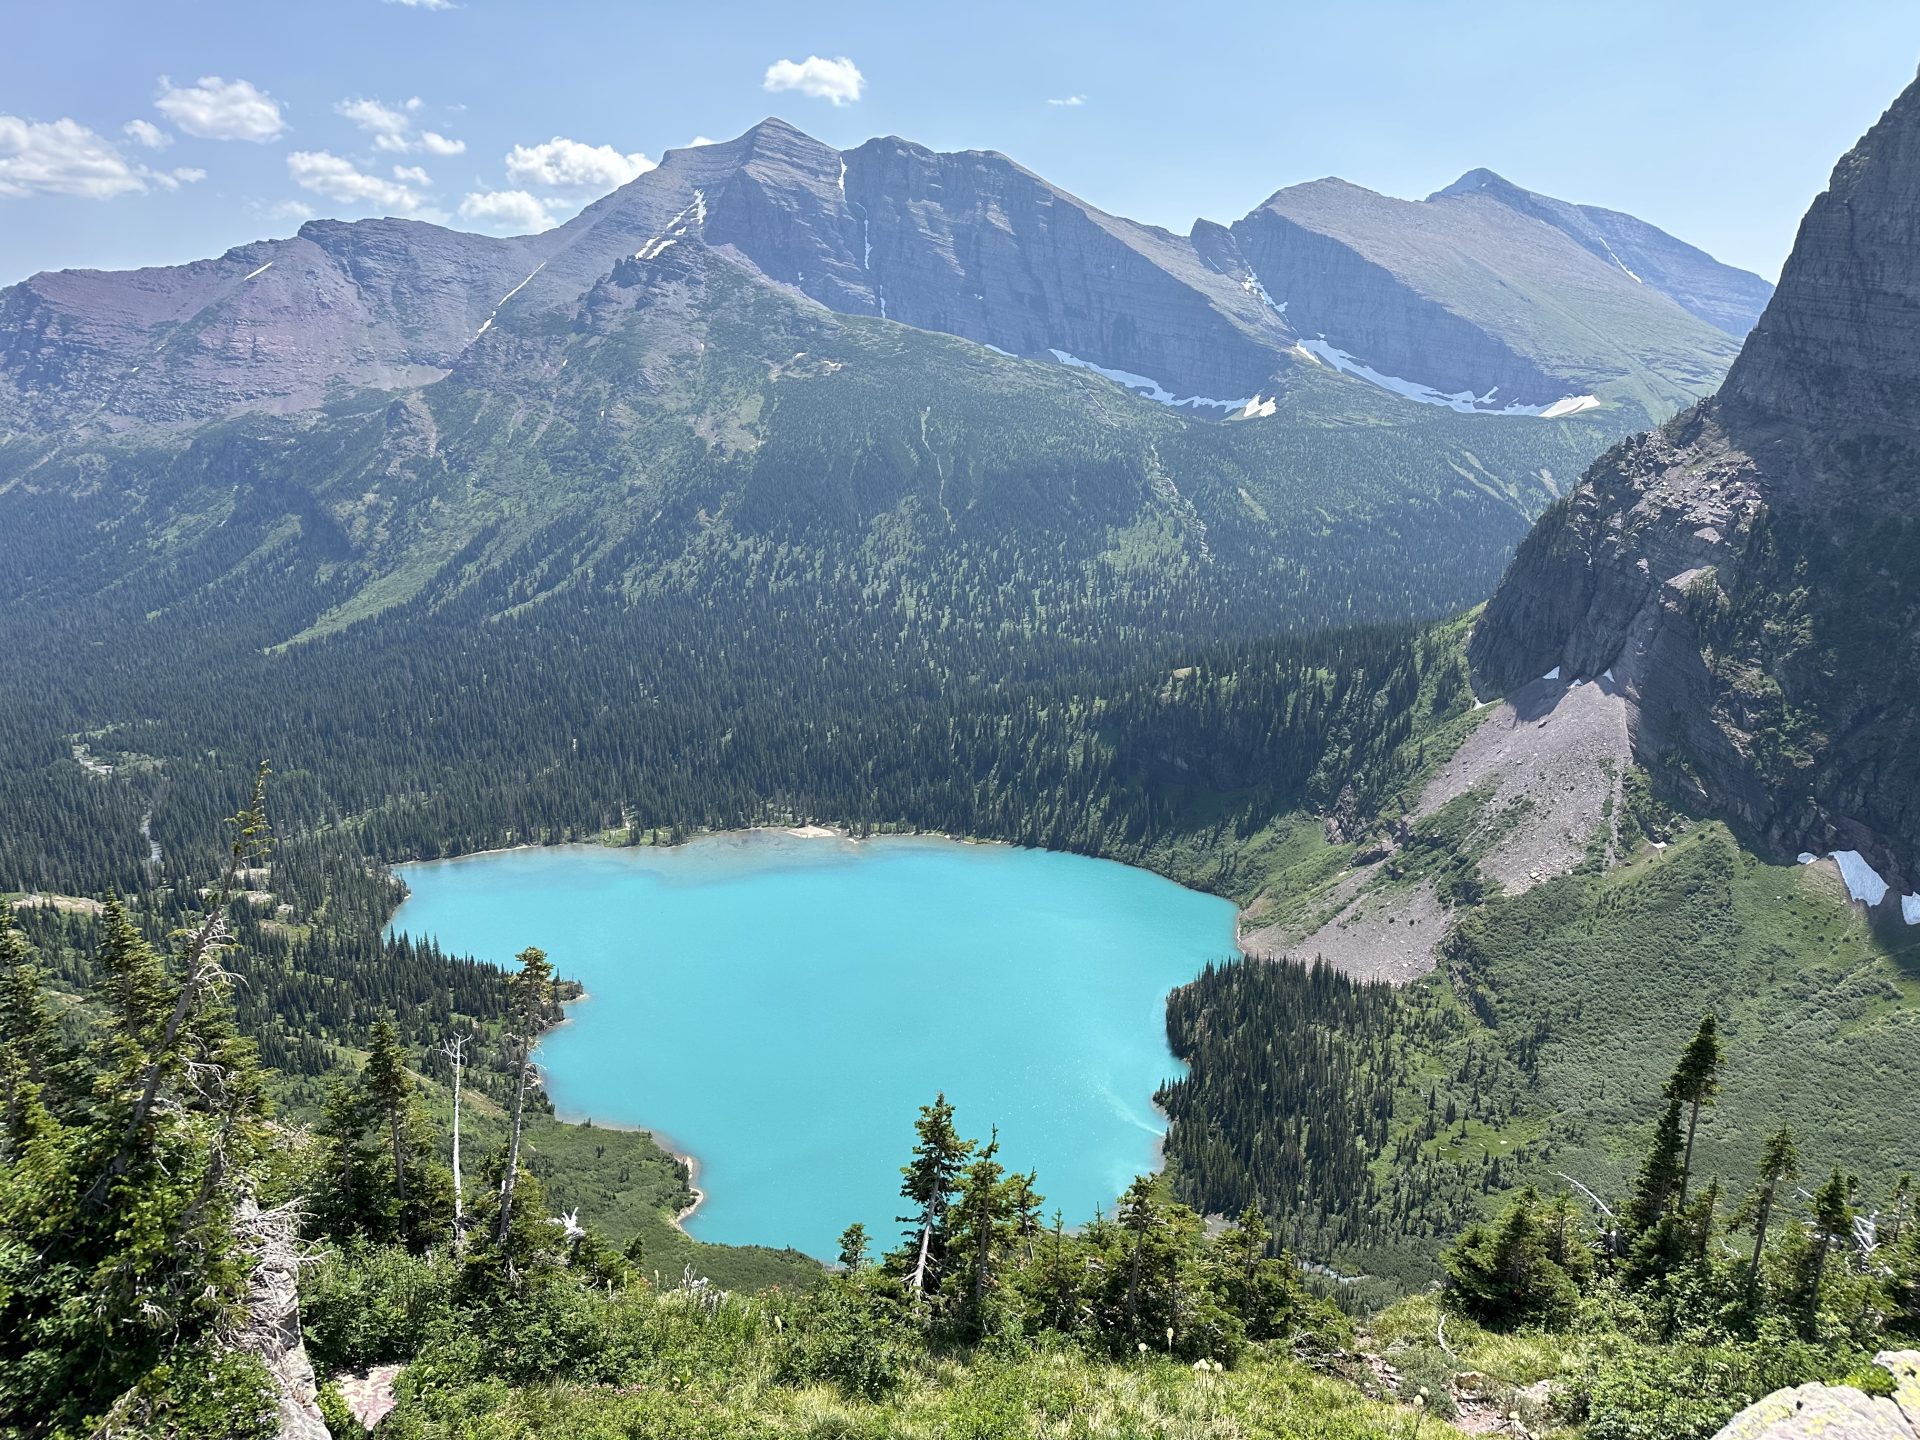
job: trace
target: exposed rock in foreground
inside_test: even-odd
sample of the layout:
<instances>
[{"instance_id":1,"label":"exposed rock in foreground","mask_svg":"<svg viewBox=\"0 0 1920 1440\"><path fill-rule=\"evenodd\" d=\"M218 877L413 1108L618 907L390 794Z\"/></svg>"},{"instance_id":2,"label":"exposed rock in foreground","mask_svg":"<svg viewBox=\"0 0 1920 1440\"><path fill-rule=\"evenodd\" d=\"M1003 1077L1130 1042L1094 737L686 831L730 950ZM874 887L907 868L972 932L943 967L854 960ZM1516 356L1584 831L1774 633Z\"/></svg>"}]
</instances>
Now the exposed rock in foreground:
<instances>
[{"instance_id":1,"label":"exposed rock in foreground","mask_svg":"<svg viewBox=\"0 0 1920 1440\"><path fill-rule=\"evenodd\" d=\"M1915 1440L1920 1434L1920 1351L1882 1352L1875 1361L1895 1377L1896 1389L1892 1398L1872 1397L1851 1386L1804 1385L1776 1391L1745 1409L1717 1433L1716 1440L1837 1440Z\"/></svg>"},{"instance_id":2,"label":"exposed rock in foreground","mask_svg":"<svg viewBox=\"0 0 1920 1440\"><path fill-rule=\"evenodd\" d=\"M299 1262L296 1212L286 1205L263 1213L251 1199L242 1202L236 1225L253 1256L254 1266L249 1283L245 1321L232 1340L234 1348L257 1355L265 1365L273 1383L280 1440L330 1440L330 1434L318 1405L317 1387L300 1328L297 1285Z\"/></svg>"}]
</instances>

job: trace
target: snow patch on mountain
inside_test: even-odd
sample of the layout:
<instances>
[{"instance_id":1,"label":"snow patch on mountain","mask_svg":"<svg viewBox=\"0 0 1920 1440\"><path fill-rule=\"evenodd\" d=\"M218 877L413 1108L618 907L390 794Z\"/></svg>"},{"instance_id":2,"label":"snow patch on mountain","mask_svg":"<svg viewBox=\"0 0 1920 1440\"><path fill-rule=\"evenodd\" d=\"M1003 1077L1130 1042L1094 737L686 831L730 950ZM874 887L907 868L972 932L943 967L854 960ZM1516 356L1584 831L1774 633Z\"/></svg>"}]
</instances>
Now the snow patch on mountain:
<instances>
[{"instance_id":1,"label":"snow patch on mountain","mask_svg":"<svg viewBox=\"0 0 1920 1440\"><path fill-rule=\"evenodd\" d=\"M1411 380L1383 373L1332 345L1323 337L1300 340L1299 348L1318 362L1418 403L1444 406L1457 412L1560 418L1599 406L1599 400L1593 395L1568 396L1543 407L1515 403L1500 407L1493 404L1496 386L1477 396L1470 390L1449 394Z\"/></svg>"},{"instance_id":2,"label":"snow patch on mountain","mask_svg":"<svg viewBox=\"0 0 1920 1440\"><path fill-rule=\"evenodd\" d=\"M1606 251L1607 255L1618 268L1636 282L1644 284L1643 279L1625 264L1604 238L1600 238L1600 243Z\"/></svg>"},{"instance_id":3,"label":"snow patch on mountain","mask_svg":"<svg viewBox=\"0 0 1920 1440\"><path fill-rule=\"evenodd\" d=\"M1238 399L1225 400L1199 396L1176 397L1156 381L1148 377L1094 363L1057 348L1052 348L1048 351L1059 362L1074 368L1088 370L1171 408L1238 410L1252 405L1258 397L1242 397Z\"/></svg>"},{"instance_id":4,"label":"snow patch on mountain","mask_svg":"<svg viewBox=\"0 0 1920 1440\"><path fill-rule=\"evenodd\" d=\"M1831 851L1831 857L1838 866L1851 898L1861 901L1871 908L1879 905L1890 888L1888 884L1857 850Z\"/></svg>"},{"instance_id":5,"label":"snow patch on mountain","mask_svg":"<svg viewBox=\"0 0 1920 1440\"><path fill-rule=\"evenodd\" d=\"M1277 313L1284 316L1288 302L1284 301L1276 302L1255 273L1249 271L1247 277L1242 280L1242 288L1255 295L1265 304Z\"/></svg>"},{"instance_id":6,"label":"snow patch on mountain","mask_svg":"<svg viewBox=\"0 0 1920 1440\"><path fill-rule=\"evenodd\" d=\"M476 340L490 329L500 310L544 268L547 262L543 260L525 277L501 298L474 336Z\"/></svg>"}]
</instances>

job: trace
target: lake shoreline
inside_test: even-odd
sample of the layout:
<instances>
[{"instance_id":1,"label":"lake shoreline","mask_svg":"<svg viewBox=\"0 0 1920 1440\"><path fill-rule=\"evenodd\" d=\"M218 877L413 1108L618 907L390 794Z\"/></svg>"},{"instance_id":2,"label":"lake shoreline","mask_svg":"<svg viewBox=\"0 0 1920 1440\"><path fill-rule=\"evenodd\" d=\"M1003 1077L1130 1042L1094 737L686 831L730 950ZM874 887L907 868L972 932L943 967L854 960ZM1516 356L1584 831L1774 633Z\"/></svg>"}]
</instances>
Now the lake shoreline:
<instances>
[{"instance_id":1,"label":"lake shoreline","mask_svg":"<svg viewBox=\"0 0 1920 1440\"><path fill-rule=\"evenodd\" d=\"M686 1206L668 1217L668 1222L696 1244L707 1243L689 1233L684 1226L707 1201L707 1193L699 1184L702 1163L696 1154L682 1148L680 1143L645 1125L597 1120L593 1116L567 1114L555 1109L553 1119L560 1123L625 1134L642 1135L657 1148L684 1166L687 1173L687 1187L693 1198ZM548 1028L551 1032L571 1023L570 1016ZM584 991L578 1000L590 998Z\"/></svg>"},{"instance_id":2,"label":"lake shoreline","mask_svg":"<svg viewBox=\"0 0 1920 1440\"><path fill-rule=\"evenodd\" d=\"M703 842L738 837L771 836L810 840L836 839L856 845L887 839L942 839L971 846L1046 850L1002 839L929 829L880 829L861 836L845 826L810 822L800 825L758 825L692 832L677 842L618 843L601 838L554 841L531 841L440 855L379 862L391 873L407 866L449 864L529 851L557 850L575 847L612 852L681 849ZM1110 855L1100 854L1085 857L1107 860L1162 876L1185 888L1198 889L1150 867ZM412 893L401 880L408 897ZM1083 853L1063 851L1046 853Z\"/></svg>"}]
</instances>

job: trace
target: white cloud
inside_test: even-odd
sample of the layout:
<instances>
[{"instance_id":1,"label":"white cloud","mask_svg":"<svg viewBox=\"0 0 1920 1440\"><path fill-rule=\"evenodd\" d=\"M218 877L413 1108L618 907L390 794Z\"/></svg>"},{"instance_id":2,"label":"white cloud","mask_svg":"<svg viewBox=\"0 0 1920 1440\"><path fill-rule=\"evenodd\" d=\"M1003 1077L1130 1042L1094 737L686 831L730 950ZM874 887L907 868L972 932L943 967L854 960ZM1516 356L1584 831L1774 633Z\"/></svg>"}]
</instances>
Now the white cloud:
<instances>
[{"instance_id":1,"label":"white cloud","mask_svg":"<svg viewBox=\"0 0 1920 1440\"><path fill-rule=\"evenodd\" d=\"M459 214L464 218L508 233L523 234L549 230L557 223L543 202L525 190L468 193L460 203Z\"/></svg>"},{"instance_id":2,"label":"white cloud","mask_svg":"<svg viewBox=\"0 0 1920 1440\"><path fill-rule=\"evenodd\" d=\"M404 215L420 210L425 198L405 180L390 180L358 170L351 161L324 151L314 152L299 151L287 156L288 172L297 185L344 205L369 206Z\"/></svg>"},{"instance_id":3,"label":"white cloud","mask_svg":"<svg viewBox=\"0 0 1920 1440\"><path fill-rule=\"evenodd\" d=\"M407 8L413 8L439 11L457 8L448 0L385 0L385 3L402 5Z\"/></svg>"},{"instance_id":4,"label":"white cloud","mask_svg":"<svg viewBox=\"0 0 1920 1440\"><path fill-rule=\"evenodd\" d=\"M422 151L439 156L451 156L463 153L466 148L465 142L430 131L414 131L413 113L422 109L423 101L413 96L401 106L392 106L377 100L365 98L339 101L334 107L336 112L373 137L374 148L391 153L407 153Z\"/></svg>"},{"instance_id":5,"label":"white cloud","mask_svg":"<svg viewBox=\"0 0 1920 1440\"><path fill-rule=\"evenodd\" d=\"M1087 97L1083 94L1075 94L1060 98L1049 98L1046 103L1050 106L1059 107L1080 107L1086 103Z\"/></svg>"},{"instance_id":6,"label":"white cloud","mask_svg":"<svg viewBox=\"0 0 1920 1440\"><path fill-rule=\"evenodd\" d=\"M432 184L431 178L425 170L418 166L403 166L395 165L392 170L394 178L404 183L425 187Z\"/></svg>"},{"instance_id":7,"label":"white cloud","mask_svg":"<svg viewBox=\"0 0 1920 1440\"><path fill-rule=\"evenodd\" d=\"M375 136L375 144L387 149L387 140L398 141L411 129L411 120L404 111L373 99L358 99L336 102L335 111L364 131Z\"/></svg>"},{"instance_id":8,"label":"white cloud","mask_svg":"<svg viewBox=\"0 0 1920 1440\"><path fill-rule=\"evenodd\" d=\"M861 99L865 83L864 77L852 60L844 56L832 60L810 55L803 63L783 58L769 67L764 75L763 88L769 92L796 91L813 98L825 99L837 107Z\"/></svg>"},{"instance_id":9,"label":"white cloud","mask_svg":"<svg viewBox=\"0 0 1920 1440\"><path fill-rule=\"evenodd\" d=\"M267 142L279 136L286 127L277 101L245 80L227 81L219 77L201 77L194 86L177 87L163 75L155 107L185 133L207 139Z\"/></svg>"},{"instance_id":10,"label":"white cloud","mask_svg":"<svg viewBox=\"0 0 1920 1440\"><path fill-rule=\"evenodd\" d=\"M523 186L548 188L582 196L603 194L656 167L656 163L643 153L623 154L609 145L593 146L561 136L533 147L516 145L505 158L507 178Z\"/></svg>"},{"instance_id":11,"label":"white cloud","mask_svg":"<svg viewBox=\"0 0 1920 1440\"><path fill-rule=\"evenodd\" d=\"M272 218L304 221L315 217L316 211L310 206L295 199L277 203L266 212Z\"/></svg>"},{"instance_id":12,"label":"white cloud","mask_svg":"<svg viewBox=\"0 0 1920 1440\"><path fill-rule=\"evenodd\" d=\"M18 198L39 192L103 200L156 187L169 190L204 178L205 171L185 168L159 172L129 160L113 143L71 118L39 123L0 113L0 197Z\"/></svg>"},{"instance_id":13,"label":"white cloud","mask_svg":"<svg viewBox=\"0 0 1920 1440\"><path fill-rule=\"evenodd\" d=\"M684 148L699 148L722 143L721 141L702 135L696 135Z\"/></svg>"},{"instance_id":14,"label":"white cloud","mask_svg":"<svg viewBox=\"0 0 1920 1440\"><path fill-rule=\"evenodd\" d=\"M126 123L122 128L124 133L139 145L149 149L161 149L171 144L173 137L150 122L143 119L136 119Z\"/></svg>"}]
</instances>

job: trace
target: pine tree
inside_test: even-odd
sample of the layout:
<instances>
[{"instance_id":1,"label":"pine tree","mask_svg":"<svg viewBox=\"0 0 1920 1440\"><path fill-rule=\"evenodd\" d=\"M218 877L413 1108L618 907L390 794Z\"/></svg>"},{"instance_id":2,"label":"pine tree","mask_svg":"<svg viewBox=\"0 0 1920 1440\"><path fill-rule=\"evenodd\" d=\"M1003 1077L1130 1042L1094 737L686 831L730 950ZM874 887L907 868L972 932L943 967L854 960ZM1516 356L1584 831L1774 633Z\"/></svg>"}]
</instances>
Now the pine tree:
<instances>
[{"instance_id":1,"label":"pine tree","mask_svg":"<svg viewBox=\"0 0 1920 1440\"><path fill-rule=\"evenodd\" d=\"M118 1088L129 1086L162 1040L166 1018L174 1003L174 989L161 959L134 925L119 897L109 896L102 915L102 943L97 959L103 977L108 1020L101 1041L104 1073L119 1075Z\"/></svg>"},{"instance_id":2,"label":"pine tree","mask_svg":"<svg viewBox=\"0 0 1920 1440\"><path fill-rule=\"evenodd\" d=\"M963 1331L976 1336L985 1331L988 1298L998 1283L1001 1257L1010 1233L1011 1208L1004 1168L996 1159L999 1147L996 1129L965 1171L951 1215L951 1251L958 1259L967 1283L955 1309Z\"/></svg>"},{"instance_id":3,"label":"pine tree","mask_svg":"<svg viewBox=\"0 0 1920 1440\"><path fill-rule=\"evenodd\" d=\"M1701 1021L1695 1035L1684 1051L1666 1089L1666 1096L1687 1106L1687 1121L1684 1152L1681 1162L1676 1203L1684 1203L1687 1195L1697 1128L1702 1107L1713 1102L1719 1090L1718 1076L1722 1063L1715 1016L1709 1012Z\"/></svg>"},{"instance_id":4,"label":"pine tree","mask_svg":"<svg viewBox=\"0 0 1920 1440\"><path fill-rule=\"evenodd\" d=\"M87 1054L87 1101L49 1110L36 1083L17 1092L19 1150L0 1165L0 1247L13 1257L0 1290L0 1415L31 1418L33 1434L133 1433L178 1433L183 1389L199 1391L193 1405L234 1406L226 1434L254 1436L267 1429L238 1417L271 1414L255 1370L241 1375L221 1361L228 1327L246 1299L254 1252L274 1242L250 1203L264 1181L268 1138L264 1090L253 1047L238 1036L219 959L227 947L217 887L210 911L185 938L174 972L135 927L123 904L108 905L94 962L97 1040ZM8 1003L8 1029L42 1030L27 1011ZM2 939L10 977L20 979L19 949Z\"/></svg>"},{"instance_id":5,"label":"pine tree","mask_svg":"<svg viewBox=\"0 0 1920 1440\"><path fill-rule=\"evenodd\" d=\"M869 1245L866 1227L861 1222L853 1222L839 1236L838 1263L850 1273L860 1271L866 1265Z\"/></svg>"},{"instance_id":6,"label":"pine tree","mask_svg":"<svg viewBox=\"0 0 1920 1440\"><path fill-rule=\"evenodd\" d=\"M1022 1246L1024 1261L1031 1264L1034 1258L1036 1240L1042 1229L1042 1209L1045 1197L1037 1191L1037 1170L1013 1174L1009 1179L1009 1206L1014 1234Z\"/></svg>"},{"instance_id":7,"label":"pine tree","mask_svg":"<svg viewBox=\"0 0 1920 1440\"><path fill-rule=\"evenodd\" d=\"M1801 1280L1805 1325L1810 1335L1813 1331L1826 1272L1834 1247L1851 1245L1854 1215L1852 1199L1858 1181L1836 1167L1815 1193L1812 1204L1810 1243Z\"/></svg>"},{"instance_id":8,"label":"pine tree","mask_svg":"<svg viewBox=\"0 0 1920 1440\"><path fill-rule=\"evenodd\" d=\"M1559 1191L1548 1204L1542 1219L1546 1250L1549 1258L1564 1271L1576 1289L1584 1290L1593 1277L1595 1268L1593 1253L1586 1242L1579 1211L1572 1196L1565 1191Z\"/></svg>"},{"instance_id":9,"label":"pine tree","mask_svg":"<svg viewBox=\"0 0 1920 1440\"><path fill-rule=\"evenodd\" d=\"M403 1210L408 1203L407 1186L408 1157L406 1152L407 1114L413 1091L412 1078L406 1067L397 1029L391 1017L383 1016L373 1026L367 1059L363 1068L360 1083L368 1107L384 1124L388 1134L393 1170L393 1187L397 1203Z\"/></svg>"},{"instance_id":10,"label":"pine tree","mask_svg":"<svg viewBox=\"0 0 1920 1440\"><path fill-rule=\"evenodd\" d=\"M1629 1233L1638 1236L1652 1230L1670 1213L1681 1183L1684 1148L1682 1129L1682 1100L1677 1096L1670 1096L1667 1107L1656 1129L1655 1136L1635 1182L1626 1217Z\"/></svg>"},{"instance_id":11,"label":"pine tree","mask_svg":"<svg viewBox=\"0 0 1920 1440\"><path fill-rule=\"evenodd\" d=\"M70 1054L43 993L40 974L32 964L25 938L15 927L9 907L0 904L0 1159L12 1152L25 1136L25 1107L30 1093L50 1109L59 1111L76 1099L79 1086L74 1057Z\"/></svg>"},{"instance_id":12,"label":"pine tree","mask_svg":"<svg viewBox=\"0 0 1920 1440\"><path fill-rule=\"evenodd\" d=\"M1272 1234L1257 1205L1248 1204L1236 1224L1221 1231L1211 1244L1209 1259L1214 1278L1212 1286L1243 1325L1247 1337L1256 1341L1282 1338L1291 1332L1295 1319L1309 1304L1299 1279L1299 1272L1290 1259L1270 1257Z\"/></svg>"},{"instance_id":13,"label":"pine tree","mask_svg":"<svg viewBox=\"0 0 1920 1440\"><path fill-rule=\"evenodd\" d=\"M1064 1333L1079 1329L1082 1286L1066 1241L1063 1213L1056 1208L1049 1231L1046 1272L1042 1282L1045 1298L1043 1310L1048 1325Z\"/></svg>"},{"instance_id":14,"label":"pine tree","mask_svg":"<svg viewBox=\"0 0 1920 1440\"><path fill-rule=\"evenodd\" d=\"M1758 1283L1760 1264L1779 1185L1796 1178L1798 1171L1798 1156L1791 1130L1784 1127L1769 1137L1763 1150L1757 1187L1753 1201L1755 1240L1747 1271L1747 1289L1751 1295Z\"/></svg>"},{"instance_id":15,"label":"pine tree","mask_svg":"<svg viewBox=\"0 0 1920 1440\"><path fill-rule=\"evenodd\" d=\"M1564 1316L1578 1299L1575 1279L1554 1256L1556 1246L1569 1255L1559 1217L1542 1218L1543 1205L1539 1192L1530 1185L1515 1198L1495 1226L1475 1225L1443 1256L1449 1295L1463 1309L1481 1321L1494 1325L1548 1321Z\"/></svg>"},{"instance_id":16,"label":"pine tree","mask_svg":"<svg viewBox=\"0 0 1920 1440\"><path fill-rule=\"evenodd\" d=\"M925 1295L937 1288L945 1267L948 1216L964 1164L973 1151L974 1141L962 1139L954 1126L952 1106L941 1092L932 1104L921 1108L915 1123L916 1139L911 1162L903 1168L901 1194L914 1208L898 1220L909 1227L904 1236L909 1278L916 1295Z\"/></svg>"},{"instance_id":17,"label":"pine tree","mask_svg":"<svg viewBox=\"0 0 1920 1440\"><path fill-rule=\"evenodd\" d=\"M1153 1180L1147 1176L1136 1177L1122 1198L1117 1217L1119 1225L1129 1238L1126 1270L1127 1274L1124 1310L1125 1335L1128 1340L1138 1342L1141 1325L1142 1287L1146 1278L1148 1250L1161 1219Z\"/></svg>"},{"instance_id":18,"label":"pine tree","mask_svg":"<svg viewBox=\"0 0 1920 1440\"><path fill-rule=\"evenodd\" d=\"M1884 1219L1877 1227L1879 1241L1891 1250L1898 1248L1913 1208L1914 1176L1904 1172L1898 1179L1889 1197Z\"/></svg>"},{"instance_id":19,"label":"pine tree","mask_svg":"<svg viewBox=\"0 0 1920 1440\"><path fill-rule=\"evenodd\" d=\"M531 1070L531 1053L535 1040L551 1019L554 1002L553 970L543 949L528 946L518 957L522 969L508 979L509 1011L507 1022L507 1047L515 1086L509 1144L501 1177L495 1242L504 1247L512 1227L527 1086Z\"/></svg>"}]
</instances>

